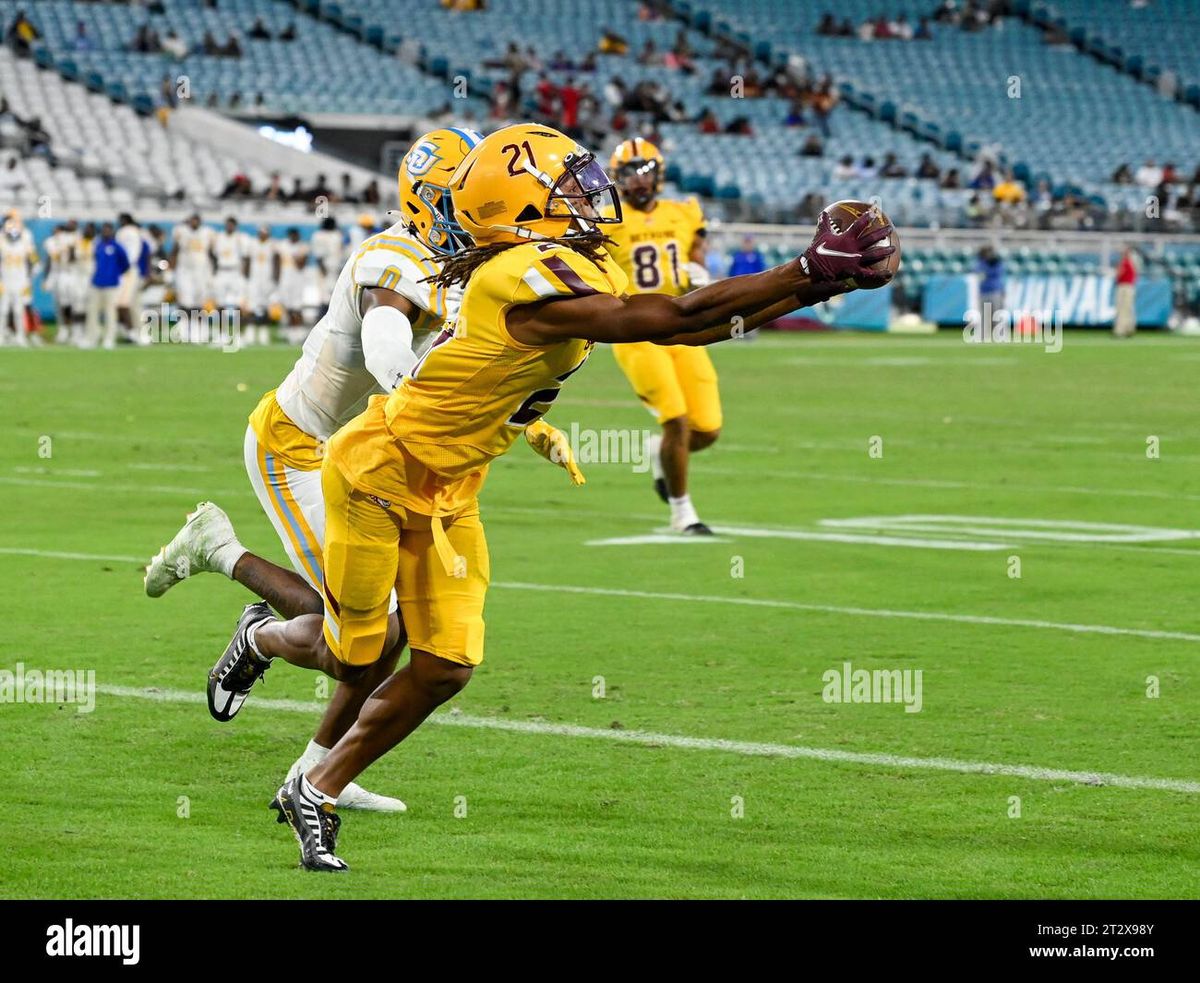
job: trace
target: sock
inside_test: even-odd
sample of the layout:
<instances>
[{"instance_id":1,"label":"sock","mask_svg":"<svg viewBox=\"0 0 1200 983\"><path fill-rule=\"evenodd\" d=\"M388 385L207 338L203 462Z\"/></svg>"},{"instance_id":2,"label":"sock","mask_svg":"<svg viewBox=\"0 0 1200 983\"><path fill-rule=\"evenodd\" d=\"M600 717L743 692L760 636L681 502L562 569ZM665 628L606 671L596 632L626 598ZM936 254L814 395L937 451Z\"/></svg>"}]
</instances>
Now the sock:
<instances>
[{"instance_id":1,"label":"sock","mask_svg":"<svg viewBox=\"0 0 1200 983\"><path fill-rule=\"evenodd\" d=\"M233 569L238 561L247 551L236 538L216 548L211 555L210 561L214 570L232 579Z\"/></svg>"},{"instance_id":2,"label":"sock","mask_svg":"<svg viewBox=\"0 0 1200 983\"><path fill-rule=\"evenodd\" d=\"M699 522L699 517L690 499L690 494L679 497L672 496L668 500L672 518L672 525L677 528L682 529L695 523Z\"/></svg>"},{"instance_id":3,"label":"sock","mask_svg":"<svg viewBox=\"0 0 1200 983\"><path fill-rule=\"evenodd\" d=\"M652 435L647 438L644 445L645 451L649 459L653 478L657 480L665 478L661 460L661 451L662 439L661 435Z\"/></svg>"},{"instance_id":4,"label":"sock","mask_svg":"<svg viewBox=\"0 0 1200 983\"><path fill-rule=\"evenodd\" d=\"M328 754L330 749L317 744L315 740L310 740L301 758L317 763L324 759Z\"/></svg>"},{"instance_id":5,"label":"sock","mask_svg":"<svg viewBox=\"0 0 1200 983\"><path fill-rule=\"evenodd\" d=\"M252 652L258 660L264 663L269 663L271 660L260 651L256 643L256 637L257 631L261 626L267 622L263 621L255 624L250 627L247 632L247 642Z\"/></svg>"},{"instance_id":6,"label":"sock","mask_svg":"<svg viewBox=\"0 0 1200 983\"><path fill-rule=\"evenodd\" d=\"M336 806L337 800L337 796L329 796L319 790L309 782L306 776L301 776L301 791L303 795L319 805L323 805Z\"/></svg>"}]
</instances>

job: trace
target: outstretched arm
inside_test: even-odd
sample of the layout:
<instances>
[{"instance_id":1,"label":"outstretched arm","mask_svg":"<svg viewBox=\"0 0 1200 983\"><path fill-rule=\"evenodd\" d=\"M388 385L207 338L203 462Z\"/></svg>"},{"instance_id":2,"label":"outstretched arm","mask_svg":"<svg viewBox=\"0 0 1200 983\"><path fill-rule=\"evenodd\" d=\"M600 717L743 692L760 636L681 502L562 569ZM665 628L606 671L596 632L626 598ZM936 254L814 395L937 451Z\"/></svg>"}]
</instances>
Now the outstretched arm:
<instances>
[{"instance_id":1,"label":"outstretched arm","mask_svg":"<svg viewBox=\"0 0 1200 983\"><path fill-rule=\"evenodd\" d=\"M727 279L679 297L651 294L618 297L600 293L568 298L558 298L512 308L505 319L508 332L520 343L539 346L574 338L610 343L646 341L676 344L708 344L737 335L737 328L750 329L800 307L807 306L859 286L876 285L889 276L873 266L894 252L894 246L877 245L893 231L890 225L869 229L875 213L867 212L843 232L834 233L824 212L811 245L801 257L761 273Z\"/></svg>"}]
</instances>

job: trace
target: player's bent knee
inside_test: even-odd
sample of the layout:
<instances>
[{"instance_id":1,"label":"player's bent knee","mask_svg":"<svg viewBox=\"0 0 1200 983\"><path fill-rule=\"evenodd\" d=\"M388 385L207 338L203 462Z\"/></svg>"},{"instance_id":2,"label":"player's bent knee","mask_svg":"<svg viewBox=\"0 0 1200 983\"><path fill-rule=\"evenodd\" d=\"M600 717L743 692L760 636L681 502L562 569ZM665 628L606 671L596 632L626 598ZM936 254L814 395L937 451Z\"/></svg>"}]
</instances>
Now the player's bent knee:
<instances>
[{"instance_id":1,"label":"player's bent knee","mask_svg":"<svg viewBox=\"0 0 1200 983\"><path fill-rule=\"evenodd\" d=\"M416 650L411 654L411 668L415 682L430 701L438 704L443 703L465 688L473 675L473 667L444 659L427 652Z\"/></svg>"},{"instance_id":2,"label":"player's bent knee","mask_svg":"<svg viewBox=\"0 0 1200 983\"><path fill-rule=\"evenodd\" d=\"M686 416L680 416L666 420L661 423L664 439L671 438L676 438L685 441L689 440L690 425Z\"/></svg>"},{"instance_id":3,"label":"player's bent knee","mask_svg":"<svg viewBox=\"0 0 1200 983\"><path fill-rule=\"evenodd\" d=\"M713 445L717 440L720 434L720 428L709 430L692 429L690 433L690 450L695 451L703 450Z\"/></svg>"}]
</instances>

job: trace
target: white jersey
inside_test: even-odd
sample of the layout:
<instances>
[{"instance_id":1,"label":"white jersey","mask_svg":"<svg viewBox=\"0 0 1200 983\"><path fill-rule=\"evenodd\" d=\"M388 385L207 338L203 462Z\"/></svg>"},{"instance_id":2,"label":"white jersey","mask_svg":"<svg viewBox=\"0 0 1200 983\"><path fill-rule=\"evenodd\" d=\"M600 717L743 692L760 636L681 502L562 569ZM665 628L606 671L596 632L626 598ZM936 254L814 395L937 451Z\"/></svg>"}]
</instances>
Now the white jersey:
<instances>
[{"instance_id":1,"label":"white jersey","mask_svg":"<svg viewBox=\"0 0 1200 983\"><path fill-rule=\"evenodd\" d=\"M73 244L73 256L72 267L75 274L83 283L89 283L94 273L94 264L95 238L86 238L80 233Z\"/></svg>"},{"instance_id":2,"label":"white jersey","mask_svg":"<svg viewBox=\"0 0 1200 983\"><path fill-rule=\"evenodd\" d=\"M128 224L120 227L115 234L115 239L124 251L129 260L131 269L136 270L141 252L143 241L142 233L139 226Z\"/></svg>"},{"instance_id":3,"label":"white jersey","mask_svg":"<svg viewBox=\"0 0 1200 983\"><path fill-rule=\"evenodd\" d=\"M341 269L326 312L305 340L301 357L277 391L276 399L288 418L305 433L324 441L365 408L368 397L384 392L365 365L362 347L360 302L363 289L382 286L407 298L423 312L413 323L413 350L420 356L447 319L454 316L446 290L421 280L438 272L437 260L430 249L398 225L367 239Z\"/></svg>"},{"instance_id":4,"label":"white jersey","mask_svg":"<svg viewBox=\"0 0 1200 983\"><path fill-rule=\"evenodd\" d=\"M256 237L248 243L248 250L250 261L250 269L249 274L252 281L259 282L270 281L274 275L274 259L276 252L276 244L272 239L262 240Z\"/></svg>"},{"instance_id":5,"label":"white jersey","mask_svg":"<svg viewBox=\"0 0 1200 983\"><path fill-rule=\"evenodd\" d=\"M343 242L341 231L320 229L311 236L311 247L314 258L323 263L326 275L332 281L342 264Z\"/></svg>"},{"instance_id":6,"label":"white jersey","mask_svg":"<svg viewBox=\"0 0 1200 983\"><path fill-rule=\"evenodd\" d=\"M184 223L174 227L173 240L179 251L177 263L178 269L193 273L207 273L211 268L209 254L213 240L213 231L203 225L193 230L190 225Z\"/></svg>"},{"instance_id":7,"label":"white jersey","mask_svg":"<svg viewBox=\"0 0 1200 983\"><path fill-rule=\"evenodd\" d=\"M276 243L275 250L280 260L280 273L281 277L298 272L307 260L308 246L302 241L293 242L285 239Z\"/></svg>"},{"instance_id":8,"label":"white jersey","mask_svg":"<svg viewBox=\"0 0 1200 983\"><path fill-rule=\"evenodd\" d=\"M77 233L59 229L46 238L43 243L43 250L50 263L50 275L56 276L67 270L70 264L71 251L77 238Z\"/></svg>"},{"instance_id":9,"label":"white jersey","mask_svg":"<svg viewBox=\"0 0 1200 983\"><path fill-rule=\"evenodd\" d=\"M249 256L250 244L249 236L242 232L236 230L230 234L223 229L213 237L213 251L216 257L217 268L218 272L241 272L243 260Z\"/></svg>"},{"instance_id":10,"label":"white jersey","mask_svg":"<svg viewBox=\"0 0 1200 983\"><path fill-rule=\"evenodd\" d=\"M36 260L36 252L32 237L27 229L22 229L20 234L14 239L6 234L0 236L0 274L6 292L25 290L30 286L30 264Z\"/></svg>"}]
</instances>

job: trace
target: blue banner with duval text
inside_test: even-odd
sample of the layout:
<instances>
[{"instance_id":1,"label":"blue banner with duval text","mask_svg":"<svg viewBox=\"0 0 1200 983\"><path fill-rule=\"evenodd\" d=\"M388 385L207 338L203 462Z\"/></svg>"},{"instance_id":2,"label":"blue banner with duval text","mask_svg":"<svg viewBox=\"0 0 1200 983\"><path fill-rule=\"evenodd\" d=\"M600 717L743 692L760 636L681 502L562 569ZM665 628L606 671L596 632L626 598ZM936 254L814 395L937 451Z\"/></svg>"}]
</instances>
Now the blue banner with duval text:
<instances>
[{"instance_id":1,"label":"blue banner with duval text","mask_svg":"<svg viewBox=\"0 0 1200 983\"><path fill-rule=\"evenodd\" d=\"M807 318L819 321L832 328L846 328L877 331L886 331L889 324L893 287L889 284L873 290L859 290L838 296L820 304L798 310L788 317Z\"/></svg>"},{"instance_id":2,"label":"blue banner with duval text","mask_svg":"<svg viewBox=\"0 0 1200 983\"><path fill-rule=\"evenodd\" d=\"M1004 306L1008 311L1033 314L1045 312L1048 317L1057 317L1060 324L1112 326L1115 314L1114 295L1115 285L1112 275L1087 275L1011 276L1006 278ZM931 277L923 295L923 319L940 324L963 324L966 312L979 310L980 303L978 274ZM1163 278L1143 279L1136 284L1135 311L1138 325L1144 327L1166 327L1173 305L1171 280Z\"/></svg>"}]
</instances>

